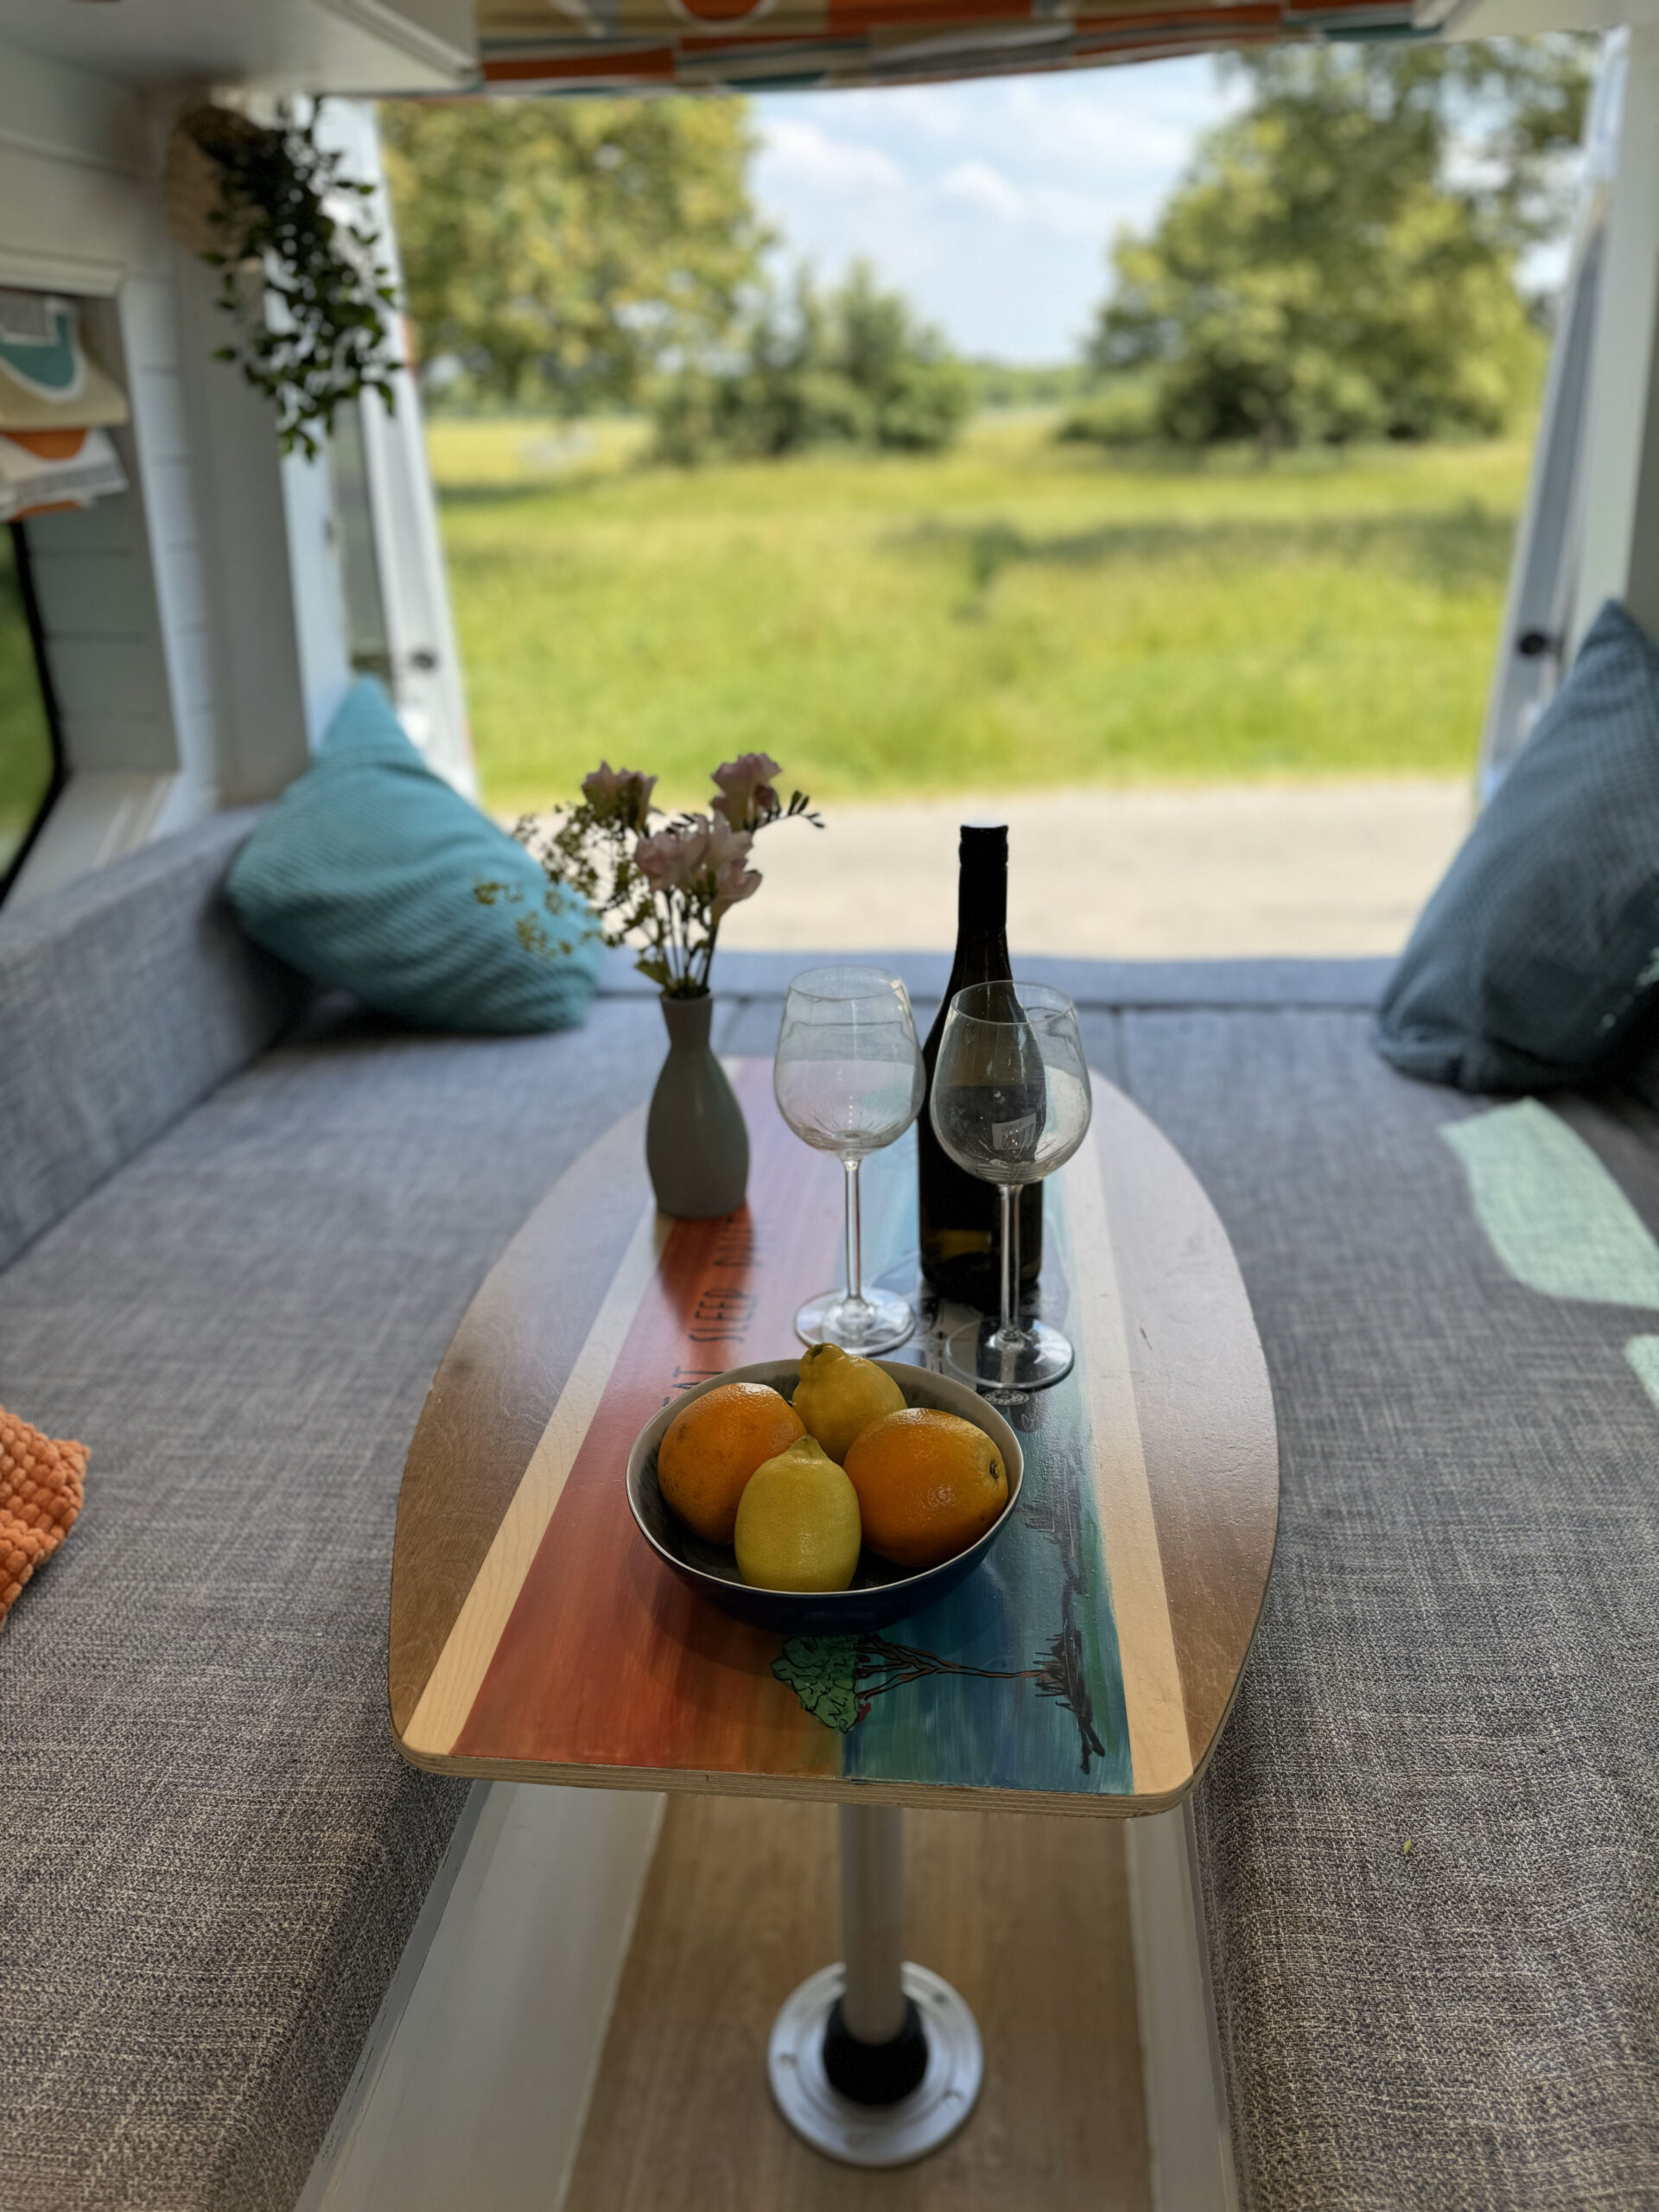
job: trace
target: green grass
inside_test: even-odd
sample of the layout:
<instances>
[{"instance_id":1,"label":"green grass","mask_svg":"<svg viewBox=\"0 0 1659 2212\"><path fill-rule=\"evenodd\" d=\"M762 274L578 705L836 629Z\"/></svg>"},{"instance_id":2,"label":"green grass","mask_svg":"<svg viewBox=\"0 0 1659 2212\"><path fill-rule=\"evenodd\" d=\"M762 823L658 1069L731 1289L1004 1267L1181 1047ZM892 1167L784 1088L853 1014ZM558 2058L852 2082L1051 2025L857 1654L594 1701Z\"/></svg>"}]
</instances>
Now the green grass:
<instances>
[{"instance_id":1,"label":"green grass","mask_svg":"<svg viewBox=\"0 0 1659 2212\"><path fill-rule=\"evenodd\" d=\"M982 786L1466 772L1472 761L1527 461L1526 442L1290 456L1267 466L1233 454L1192 465L1054 445L1051 416L982 416L958 450L943 458L823 456L679 472L644 466L639 425L602 423L575 448L550 443L547 426L507 421L434 423L429 433L479 755L490 803L507 810L563 797L599 758L658 772L671 798L698 794L713 764L744 749L770 749L792 780L826 799Z\"/></svg>"},{"instance_id":2,"label":"green grass","mask_svg":"<svg viewBox=\"0 0 1659 2212\"><path fill-rule=\"evenodd\" d=\"M51 742L16 572L10 532L0 524L0 876L8 869L51 783L53 770Z\"/></svg>"}]
</instances>

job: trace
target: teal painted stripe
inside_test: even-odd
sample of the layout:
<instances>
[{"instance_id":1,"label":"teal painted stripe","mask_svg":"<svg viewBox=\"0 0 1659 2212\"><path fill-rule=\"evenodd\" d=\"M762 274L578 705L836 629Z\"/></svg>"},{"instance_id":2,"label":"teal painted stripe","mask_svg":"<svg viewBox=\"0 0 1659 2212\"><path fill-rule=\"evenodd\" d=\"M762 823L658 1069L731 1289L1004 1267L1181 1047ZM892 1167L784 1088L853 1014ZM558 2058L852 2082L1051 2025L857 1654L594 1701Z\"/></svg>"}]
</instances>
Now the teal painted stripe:
<instances>
[{"instance_id":1,"label":"teal painted stripe","mask_svg":"<svg viewBox=\"0 0 1659 2212\"><path fill-rule=\"evenodd\" d=\"M1026 1462L1025 1486L1015 1520L969 1581L926 1612L834 1654L842 1700L834 1708L841 1724L857 1714L845 1738L845 1772L872 1779L923 1779L939 1785L1101 1795L1129 1795L1132 1772L1116 1634L1094 1502L1093 1446L1077 1374L1027 1401L1018 1424ZM1069 1237L1058 1185L1048 1192L1045 1287L1051 1301L1070 1274Z\"/></svg>"}]
</instances>

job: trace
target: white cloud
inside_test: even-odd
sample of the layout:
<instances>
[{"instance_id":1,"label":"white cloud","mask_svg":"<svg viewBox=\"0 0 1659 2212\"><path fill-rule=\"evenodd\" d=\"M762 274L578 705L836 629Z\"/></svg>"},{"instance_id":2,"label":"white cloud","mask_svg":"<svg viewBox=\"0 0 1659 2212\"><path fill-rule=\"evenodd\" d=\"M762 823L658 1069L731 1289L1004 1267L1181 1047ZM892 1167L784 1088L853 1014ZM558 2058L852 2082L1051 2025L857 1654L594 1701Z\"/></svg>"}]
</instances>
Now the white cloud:
<instances>
[{"instance_id":1,"label":"white cloud","mask_svg":"<svg viewBox=\"0 0 1659 2212\"><path fill-rule=\"evenodd\" d=\"M778 180L793 186L837 194L857 195L904 189L906 180L898 163L880 149L837 137L810 122L768 118L763 123L764 160Z\"/></svg>"},{"instance_id":2,"label":"white cloud","mask_svg":"<svg viewBox=\"0 0 1659 2212\"><path fill-rule=\"evenodd\" d=\"M853 130L886 133L897 127L907 137L947 139L959 137L973 125L959 86L941 85L863 90L853 89L829 95L837 116Z\"/></svg>"},{"instance_id":3,"label":"white cloud","mask_svg":"<svg viewBox=\"0 0 1659 2212\"><path fill-rule=\"evenodd\" d=\"M998 170L980 160L957 165L945 175L936 188L941 200L953 201L1006 222L1019 222L1027 213L1027 199Z\"/></svg>"},{"instance_id":4,"label":"white cloud","mask_svg":"<svg viewBox=\"0 0 1659 2212\"><path fill-rule=\"evenodd\" d=\"M1097 244L1111 232L1116 213L1113 201L1098 195L1060 187L1045 185L1035 188L1027 197L1031 218L1055 236L1092 240Z\"/></svg>"},{"instance_id":5,"label":"white cloud","mask_svg":"<svg viewBox=\"0 0 1659 2212\"><path fill-rule=\"evenodd\" d=\"M783 229L789 254L810 256L827 276L858 255L869 258L963 350L1014 360L1056 361L1072 356L1105 289L1104 251L1120 226L1145 226L1185 165L1198 132L1236 108L1243 94L1203 60L944 85L763 96L756 104L764 137L754 181L765 213Z\"/></svg>"}]
</instances>

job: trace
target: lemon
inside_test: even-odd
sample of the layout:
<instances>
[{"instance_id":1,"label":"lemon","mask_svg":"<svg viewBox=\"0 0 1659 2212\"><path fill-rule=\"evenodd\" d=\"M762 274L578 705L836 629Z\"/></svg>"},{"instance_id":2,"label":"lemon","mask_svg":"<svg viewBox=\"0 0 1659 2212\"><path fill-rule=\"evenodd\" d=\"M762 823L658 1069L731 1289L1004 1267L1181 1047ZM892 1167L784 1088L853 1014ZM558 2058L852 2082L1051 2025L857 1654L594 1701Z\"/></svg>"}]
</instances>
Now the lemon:
<instances>
[{"instance_id":1,"label":"lemon","mask_svg":"<svg viewBox=\"0 0 1659 2212\"><path fill-rule=\"evenodd\" d=\"M878 1420L904 1408L905 1400L897 1382L878 1365L830 1344L811 1347L802 1356L793 1405L808 1433L818 1441L832 1460L841 1465L858 1436Z\"/></svg>"},{"instance_id":2,"label":"lemon","mask_svg":"<svg viewBox=\"0 0 1659 2212\"><path fill-rule=\"evenodd\" d=\"M740 1573L748 1586L791 1592L833 1592L848 1588L855 1571L862 1539L857 1495L845 1473L811 1437L804 1437L758 1468L744 1489L737 1508L734 1541Z\"/></svg>"}]
</instances>

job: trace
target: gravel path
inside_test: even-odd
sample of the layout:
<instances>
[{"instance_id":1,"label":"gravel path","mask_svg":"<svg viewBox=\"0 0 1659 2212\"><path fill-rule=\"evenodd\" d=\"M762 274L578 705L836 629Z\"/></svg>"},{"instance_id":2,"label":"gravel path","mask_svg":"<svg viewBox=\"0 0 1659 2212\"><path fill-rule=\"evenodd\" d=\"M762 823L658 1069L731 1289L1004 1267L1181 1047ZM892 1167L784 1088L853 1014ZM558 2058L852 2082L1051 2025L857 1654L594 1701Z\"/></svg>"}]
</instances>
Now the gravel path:
<instances>
[{"instance_id":1,"label":"gravel path","mask_svg":"<svg viewBox=\"0 0 1659 2212\"><path fill-rule=\"evenodd\" d=\"M778 828L761 844L765 887L722 928L721 944L747 949L940 949L955 941L956 826L963 820L1007 820L1011 837L1009 940L1017 952L1110 957L1383 954L1396 951L1464 835L1471 814L1466 782L1405 781L1071 791L826 809L827 830Z\"/></svg>"}]
</instances>

